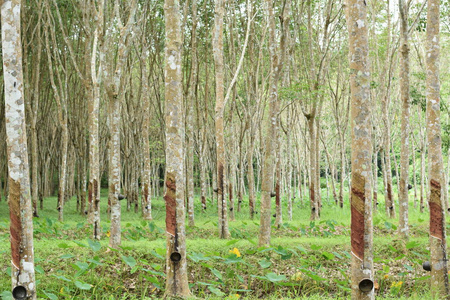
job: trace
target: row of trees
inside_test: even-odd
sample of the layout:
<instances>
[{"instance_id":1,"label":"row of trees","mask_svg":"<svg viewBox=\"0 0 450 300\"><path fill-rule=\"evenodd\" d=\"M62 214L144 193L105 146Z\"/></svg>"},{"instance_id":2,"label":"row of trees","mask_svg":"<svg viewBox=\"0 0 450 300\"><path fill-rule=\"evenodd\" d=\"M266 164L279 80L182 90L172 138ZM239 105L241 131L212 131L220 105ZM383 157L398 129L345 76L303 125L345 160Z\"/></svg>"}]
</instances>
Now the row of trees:
<instances>
[{"instance_id":1,"label":"row of trees","mask_svg":"<svg viewBox=\"0 0 450 300\"><path fill-rule=\"evenodd\" d=\"M119 195L123 186L129 208L141 213L145 219L151 220L151 198L160 194L161 176L165 172L164 183L168 240L167 255L167 294L188 295L184 232L185 212L192 227L195 223L194 208L194 188L199 186L202 208L210 206L206 198L218 197L219 237L229 237L228 224L248 192L251 219L256 209L256 191L261 190L260 245L270 245L271 197L276 196L276 225L282 222L281 193L288 203L287 219L292 220L292 202L308 198L312 221L319 218L322 205L321 182L325 179L337 206L344 207L345 182L351 182L352 235L354 298L373 298L373 292L367 293L356 288L361 281L373 279L371 210L377 207L378 163L382 165L386 214L396 217L391 177L394 169L399 186L400 234L408 239L408 201L409 169L413 167L415 196L420 182L420 210L424 208L425 182L429 181L433 280L443 293L448 293L446 268L440 267L445 259L444 209L448 206L446 200L447 174L444 170L439 112L448 108L439 104L439 68L447 65L447 57L438 60L439 32L439 3L429 0L427 22L422 15L426 4L399 1L399 16L391 13L392 3L353 1L284 1L280 2L202 1L168 1L163 5L157 1L73 1L51 0L25 1L20 19L20 1L4 1L5 21L15 13L14 26L2 25L4 87L6 102L2 109L7 116L0 129L8 144L0 143L1 153L8 153L8 160L1 160L3 194L9 194L11 214L13 259L19 247L32 247L21 242L32 238L18 238L30 230L29 215L19 216L18 211L29 204L13 200L18 193L15 175L31 180L32 211L37 217L45 199L57 186L59 219L64 219L64 203L76 194L79 213L86 214L94 229L94 238L100 239L100 189L102 181L108 182L111 225L110 247L120 246L120 214ZM12 139L19 130L9 115L13 102L27 111L20 143ZM17 64L20 59L14 58L14 71L7 59L10 28L16 28L14 56L23 52L23 67ZM27 175L28 154L21 153L21 171L14 169L15 156L22 152L12 148L29 139L31 176ZM18 251L29 260L12 261L22 275L29 267L31 254ZM17 89L17 82L23 83L23 95L19 102L8 88ZM417 149L420 153L420 177L415 174ZM22 201L27 200L28 183L23 181ZM34 282L18 282L32 293ZM23 78L12 81L6 75L23 73ZM425 174L426 150L429 155L428 180ZM396 126L396 119L400 114L402 127ZM425 104L428 128L425 135ZM415 63L409 65L411 49ZM349 33L345 33L345 12ZM142 190L139 209L139 186ZM394 38L399 31L401 40ZM443 84L444 96L448 87Z\"/></svg>"}]
</instances>

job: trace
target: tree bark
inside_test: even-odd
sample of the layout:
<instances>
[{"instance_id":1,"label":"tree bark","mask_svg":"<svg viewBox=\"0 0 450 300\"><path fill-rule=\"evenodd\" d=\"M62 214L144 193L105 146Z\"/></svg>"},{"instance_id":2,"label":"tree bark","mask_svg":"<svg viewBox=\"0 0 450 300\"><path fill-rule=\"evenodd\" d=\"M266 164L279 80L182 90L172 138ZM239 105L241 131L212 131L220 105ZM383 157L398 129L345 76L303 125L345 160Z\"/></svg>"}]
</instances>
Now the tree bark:
<instances>
[{"instance_id":1,"label":"tree bark","mask_svg":"<svg viewBox=\"0 0 450 300\"><path fill-rule=\"evenodd\" d=\"M391 155L391 123L389 118L390 92L391 86L392 68L390 64L387 68L388 68L388 83L386 89L386 94L384 95L382 108L383 116L383 122L385 127L384 136L384 152L385 156L386 176L386 182L385 207L386 215L390 218L396 218L393 196L392 185L392 178ZM390 0L387 1L388 34L388 38L387 45L388 53L386 61L386 65L391 63L390 57L391 47L391 37L390 33L391 29L390 4Z\"/></svg>"},{"instance_id":2,"label":"tree bark","mask_svg":"<svg viewBox=\"0 0 450 300\"><path fill-rule=\"evenodd\" d=\"M443 166L440 115L440 83L439 79L440 53L440 41L439 37L440 25L440 0L428 0L427 24L426 33L427 40L426 47L427 51L426 58L426 93L427 133L427 137L429 160L429 184L430 194L429 198L430 218L430 243L431 265L431 293L434 298L449 298L449 293L446 238L444 205L443 192L443 174L444 170Z\"/></svg>"},{"instance_id":3,"label":"tree bark","mask_svg":"<svg viewBox=\"0 0 450 300\"><path fill-rule=\"evenodd\" d=\"M25 118L23 70L22 65L22 52L20 18L21 0L4 0L1 5L1 20L3 67L5 99L5 112L7 144L7 152L9 173L8 180L8 196L10 215L10 235L12 263L11 277L13 289L22 285L27 291L27 299L36 299L36 287L34 267L34 262L32 208L32 201L30 191L28 157Z\"/></svg>"},{"instance_id":4,"label":"tree bark","mask_svg":"<svg viewBox=\"0 0 450 300\"><path fill-rule=\"evenodd\" d=\"M187 297L191 294L188 285L186 250L185 221L185 169L184 145L185 133L185 126L183 116L185 111L183 106L181 57L182 37L181 18L178 0L166 0L164 4L165 20L165 36L166 40L165 57L165 118L166 140L166 173L165 177L166 193L164 197L166 205L166 237L167 242L166 255L166 286L165 297Z\"/></svg>"},{"instance_id":5,"label":"tree bark","mask_svg":"<svg viewBox=\"0 0 450 300\"><path fill-rule=\"evenodd\" d=\"M410 142L410 126L409 122L410 116L410 112L409 65L409 51L408 16L409 7L405 2L405 0L399 0L399 8L401 17L400 22L401 43L400 50L401 55L400 68L400 88L402 107L401 136L401 167L399 187L399 235L404 241L408 241L409 233L408 217L409 205L408 189L409 181L409 174Z\"/></svg>"},{"instance_id":6,"label":"tree bark","mask_svg":"<svg viewBox=\"0 0 450 300\"><path fill-rule=\"evenodd\" d=\"M142 68L142 82L143 122L142 130L143 146L143 158L142 191L141 195L142 199L143 212L143 216L144 220L152 220L151 186L151 170L150 147L150 90L148 80L148 73L147 68L149 53L149 49L144 49L142 56L141 64Z\"/></svg>"},{"instance_id":7,"label":"tree bark","mask_svg":"<svg viewBox=\"0 0 450 300\"><path fill-rule=\"evenodd\" d=\"M350 75L351 101L352 147L352 153L351 157L352 165L351 192L350 198L351 206L351 245L352 249L351 274L352 299L374 299L373 248L372 201L372 155L371 112L372 104L370 100L370 84L367 11L366 2L362 0L348 0L347 5L347 22L349 37L349 53ZM360 289L365 282L368 290Z\"/></svg>"},{"instance_id":8,"label":"tree bark","mask_svg":"<svg viewBox=\"0 0 450 300\"><path fill-rule=\"evenodd\" d=\"M228 219L227 196L228 185L226 176L227 170L227 166L225 156L224 125L224 111L225 107L224 98L224 69L223 46L223 23L225 8L224 0L215 0L215 23L213 37L213 48L216 78L216 94L215 117L216 148L217 162L217 185L218 207L218 213L219 219L218 226L220 238L225 239L229 237Z\"/></svg>"},{"instance_id":9,"label":"tree bark","mask_svg":"<svg viewBox=\"0 0 450 300\"><path fill-rule=\"evenodd\" d=\"M100 58L100 67L97 66L97 58L98 44L102 34L103 34L103 15L105 0L101 0L98 7L93 7L96 15L96 19L92 49L91 62L90 66L92 71L90 71L92 86L88 86L89 102L88 106L89 140L89 171L88 194L88 203L89 207L88 212L88 220L93 226L93 239L100 239L101 235L100 220L100 161L99 149L100 147L99 136L100 98L100 88L101 78L99 72L101 70L102 58Z\"/></svg>"},{"instance_id":10,"label":"tree bark","mask_svg":"<svg viewBox=\"0 0 450 300\"><path fill-rule=\"evenodd\" d=\"M189 87L188 96L186 100L186 149L187 153L186 158L187 202L188 208L188 223L190 227L195 227L194 204L194 111L193 109L195 102L197 86L198 69L197 48L197 38L196 34L197 26L197 1L192 1L192 14L191 47L191 72L189 82Z\"/></svg>"},{"instance_id":11,"label":"tree bark","mask_svg":"<svg viewBox=\"0 0 450 300\"><path fill-rule=\"evenodd\" d=\"M117 0L114 4L114 12L115 22L110 24L108 31L110 35L105 43L109 47L104 51L109 54L105 59L103 74L109 101L109 127L110 133L109 148L108 199L108 203L110 203L111 219L109 246L112 248L118 248L121 243L121 205L118 198L121 190L121 153L120 149L121 141L121 104L124 92L123 83L122 79L126 60L129 50L128 44L134 23L134 16L136 9L137 2L135 0L128 4L130 11L126 25L122 24L120 12L120 6ZM118 32L118 44L116 47L112 42L114 36L111 32ZM137 171L133 168L134 173Z\"/></svg>"},{"instance_id":12,"label":"tree bark","mask_svg":"<svg viewBox=\"0 0 450 300\"><path fill-rule=\"evenodd\" d=\"M274 170L276 159L276 145L278 138L280 105L278 97L278 84L283 66L285 51L285 32L289 16L286 15L286 8L289 4L287 2L280 18L282 28L279 48L277 45L275 37L276 31L273 0L266 0L265 3L267 11L266 17L268 22L269 38L268 42L270 59L271 63L269 83L269 107L268 116L265 121L265 149L262 172L261 195L261 210L260 219L259 242L259 246L266 246L270 245L271 227L271 195L273 191L274 183Z\"/></svg>"}]
</instances>

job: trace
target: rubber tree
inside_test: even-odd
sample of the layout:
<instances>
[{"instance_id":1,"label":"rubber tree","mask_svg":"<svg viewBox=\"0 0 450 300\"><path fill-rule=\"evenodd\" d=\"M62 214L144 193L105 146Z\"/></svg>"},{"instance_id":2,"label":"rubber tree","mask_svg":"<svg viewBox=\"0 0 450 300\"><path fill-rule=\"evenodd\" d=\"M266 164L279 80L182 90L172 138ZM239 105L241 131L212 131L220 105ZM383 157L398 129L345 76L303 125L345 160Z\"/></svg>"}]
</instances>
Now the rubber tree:
<instances>
[{"instance_id":1,"label":"rubber tree","mask_svg":"<svg viewBox=\"0 0 450 300\"><path fill-rule=\"evenodd\" d=\"M109 141L109 170L108 181L109 191L108 196L111 209L111 222L109 246L113 248L118 248L121 243L121 206L119 199L121 175L120 142L121 100L123 99L124 93L123 74L126 61L130 48L131 33L134 27L135 21L135 15L137 4L136 0L128 2L130 12L126 24L122 23L119 1L114 1L114 21L109 26L107 33L106 50L109 54L105 59L103 74L104 80L109 102L108 112L110 133L111 137ZM117 32L117 38L112 32Z\"/></svg>"},{"instance_id":2,"label":"rubber tree","mask_svg":"<svg viewBox=\"0 0 450 300\"><path fill-rule=\"evenodd\" d=\"M260 217L259 246L270 245L271 227L271 195L273 191L274 179L274 168L276 164L276 144L278 140L279 121L280 105L278 95L278 82L280 78L283 65L285 51L285 40L284 27L281 32L280 45L278 46L276 40L276 27L273 4L273 0L266 0L265 3L267 11L267 19L269 31L269 53L271 65L269 83L269 105L268 116L265 121L265 152L263 162L261 190L261 212ZM283 11L281 20L285 22L285 11Z\"/></svg>"},{"instance_id":3,"label":"rubber tree","mask_svg":"<svg viewBox=\"0 0 450 300\"><path fill-rule=\"evenodd\" d=\"M227 167L225 156L224 123L225 97L224 96L224 78L225 74L224 69L223 32L223 22L225 10L225 0L215 0L215 15L214 17L215 23L213 35L213 49L215 70L216 90L215 119L216 148L217 160L217 185L218 207L218 213L219 219L218 226L220 238L228 238L230 234L229 232L228 223L227 193L228 189L226 173Z\"/></svg>"},{"instance_id":4,"label":"rubber tree","mask_svg":"<svg viewBox=\"0 0 450 300\"><path fill-rule=\"evenodd\" d=\"M25 117L23 70L22 63L22 49L20 20L21 0L4 0L1 5L1 14L3 69L5 100L5 113L8 168L8 198L10 214L10 235L12 263L11 275L13 291L26 289L27 299L36 299L36 287L34 267L34 256L33 241L32 202L30 190L28 156Z\"/></svg>"},{"instance_id":5,"label":"rubber tree","mask_svg":"<svg viewBox=\"0 0 450 300\"><path fill-rule=\"evenodd\" d=\"M409 175L410 144L410 126L409 122L410 116L410 97L409 78L410 74L409 61L409 44L408 21L408 12L409 8L404 0L399 0L400 20L400 30L401 38L400 51L401 55L400 64L400 90L402 106L401 133L401 167L399 187L399 234L402 239L406 241L409 235L408 215L409 209L408 193Z\"/></svg>"},{"instance_id":6,"label":"rubber tree","mask_svg":"<svg viewBox=\"0 0 450 300\"><path fill-rule=\"evenodd\" d=\"M182 85L183 80L182 73L181 51L182 43L181 18L178 0L166 0L164 4L165 20L165 109L166 151L166 169L165 180L166 192L164 197L166 208L166 239L167 243L166 252L166 288L165 297L186 297L190 295L187 273L186 248L185 219L185 154L184 146L185 134L184 111Z\"/></svg>"},{"instance_id":7,"label":"rubber tree","mask_svg":"<svg viewBox=\"0 0 450 300\"><path fill-rule=\"evenodd\" d=\"M440 41L439 37L440 25L440 0L428 0L426 39L426 93L427 137L429 173L429 185L430 235L431 273L431 290L433 298L448 298L449 294L448 274L446 246L445 216L443 208L444 202L442 189L445 187L443 177L444 167L443 169L442 146L440 116L440 86L439 77L440 55Z\"/></svg>"},{"instance_id":8,"label":"rubber tree","mask_svg":"<svg viewBox=\"0 0 450 300\"><path fill-rule=\"evenodd\" d=\"M374 299L373 248L372 198L372 137L370 85L371 78L369 64L367 9L365 0L347 0L346 14L349 39L349 58L351 102L351 162L351 193L350 197L351 207L351 248L352 252L351 265L351 277L352 299Z\"/></svg>"}]
</instances>

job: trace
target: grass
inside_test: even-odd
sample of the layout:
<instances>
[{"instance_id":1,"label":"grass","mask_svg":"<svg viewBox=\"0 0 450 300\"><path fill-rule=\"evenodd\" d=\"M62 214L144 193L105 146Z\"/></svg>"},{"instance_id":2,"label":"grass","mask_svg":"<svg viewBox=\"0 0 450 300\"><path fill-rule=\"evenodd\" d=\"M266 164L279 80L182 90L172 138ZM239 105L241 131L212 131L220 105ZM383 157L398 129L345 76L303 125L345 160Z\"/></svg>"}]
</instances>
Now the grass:
<instances>
[{"instance_id":1,"label":"grass","mask_svg":"<svg viewBox=\"0 0 450 300\"><path fill-rule=\"evenodd\" d=\"M196 298L221 299L348 299L350 295L349 285L350 251L350 211L347 200L344 209L335 207L332 200L325 199L320 222L310 222L306 198L302 207L298 200L294 205L294 221L285 220L281 228L272 228L271 248L259 248L257 244L259 214L251 221L248 216L248 206L243 202L242 211L236 213L236 221L230 222L231 239L225 240L217 239L217 226L216 207L210 204L207 213L195 210L196 226L186 228L188 257L189 281L192 293ZM138 214L126 211L126 202L122 201L122 246L120 250L109 250L107 235L109 228L106 212L106 191L102 190L101 217L103 237L100 242L92 241L92 228L76 210L75 198L65 204L65 223L57 222L56 197L45 198L45 209L39 212L40 218L34 219L36 278L38 282L38 297L44 299L158 299L164 294L165 242L165 210L162 198L152 199L154 221L149 222L143 221ZM427 213L422 214L410 206L411 237L406 254L396 239L396 227L399 221L387 219L382 208L374 215L374 268L377 282L376 297L382 299L431 299L428 289L428 274L422 270L421 263L429 257L427 227L429 218ZM9 217L7 204L3 200L0 204L0 296L8 300L10 283ZM383 199L379 199L380 208L384 205Z\"/></svg>"}]
</instances>

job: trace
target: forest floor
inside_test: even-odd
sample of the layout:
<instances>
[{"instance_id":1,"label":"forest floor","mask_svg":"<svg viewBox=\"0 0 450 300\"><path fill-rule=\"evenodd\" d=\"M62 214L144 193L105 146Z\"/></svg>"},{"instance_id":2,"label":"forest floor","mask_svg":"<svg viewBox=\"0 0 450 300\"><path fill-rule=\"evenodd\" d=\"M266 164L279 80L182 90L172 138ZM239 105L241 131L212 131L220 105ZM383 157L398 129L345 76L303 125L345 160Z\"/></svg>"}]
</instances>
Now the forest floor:
<instances>
[{"instance_id":1,"label":"forest floor","mask_svg":"<svg viewBox=\"0 0 450 300\"><path fill-rule=\"evenodd\" d=\"M250 221L247 204L243 203L241 211L236 213L236 220L229 222L231 238L223 241L217 237L217 209L210 202L206 212L201 212L199 202L195 214L195 227L186 227L189 279L192 295L198 298L219 299L348 299L350 295L350 210L347 202L342 210L324 196L321 220L314 222L309 222L309 210L307 200L294 202L293 221L287 221L287 216L283 216L285 221L280 228L272 228L271 248L258 247L259 214ZM107 197L104 189L101 198L102 212L101 217L103 236L100 242L92 241L92 228L76 210L76 198L67 202L64 209L65 219L64 223L57 222L56 198L45 198L45 209L39 212L40 218L34 218L34 236L36 275L39 299L157 299L163 297L165 284L165 209L162 197L152 199L153 221L143 221L140 215L126 209L126 201L122 201L122 246L119 251L108 248L109 222L106 215ZM381 210L374 214L374 266L376 282L375 287L377 299L431 299L429 292L429 274L422 269L422 263L429 258L428 235L428 212L421 213L410 204L410 220L411 236L405 248L396 237L397 220L385 218L383 198L379 200ZM11 299L9 228L9 211L4 197L0 203L0 299Z\"/></svg>"}]
</instances>

